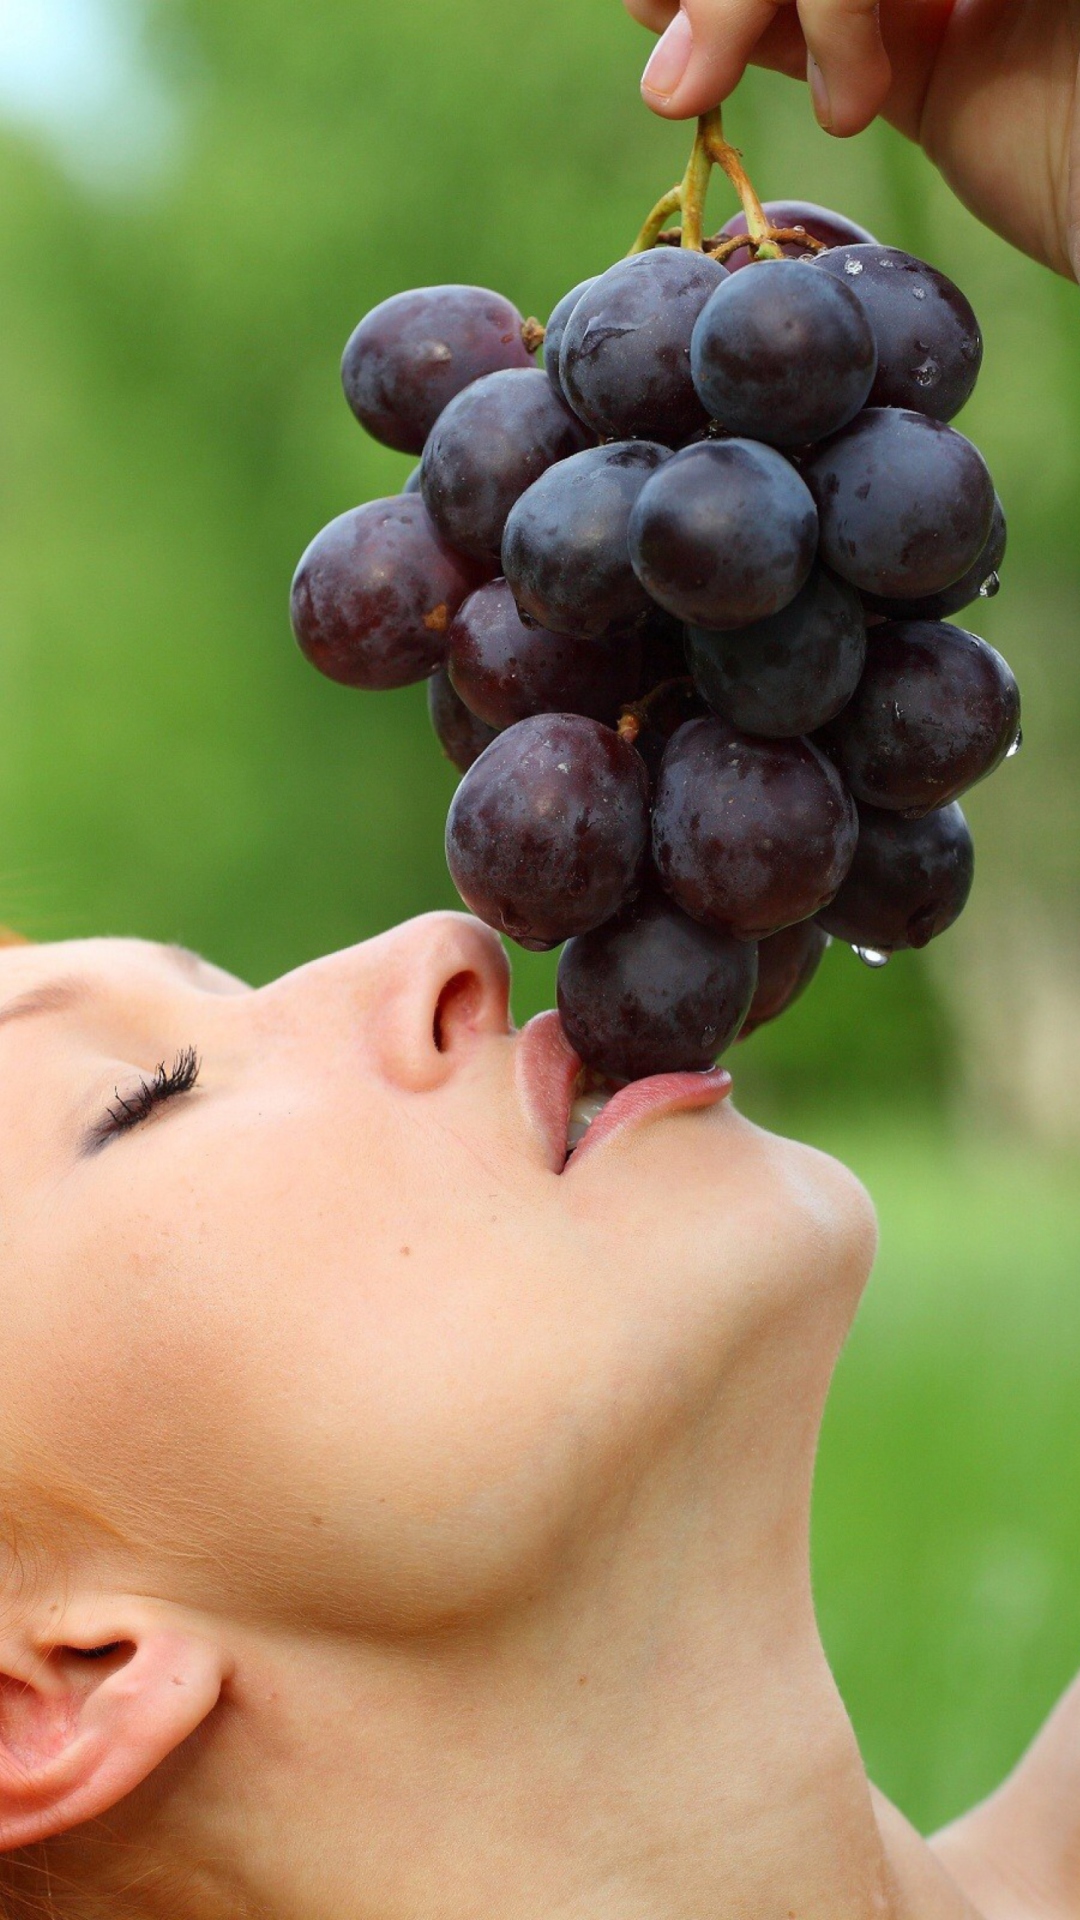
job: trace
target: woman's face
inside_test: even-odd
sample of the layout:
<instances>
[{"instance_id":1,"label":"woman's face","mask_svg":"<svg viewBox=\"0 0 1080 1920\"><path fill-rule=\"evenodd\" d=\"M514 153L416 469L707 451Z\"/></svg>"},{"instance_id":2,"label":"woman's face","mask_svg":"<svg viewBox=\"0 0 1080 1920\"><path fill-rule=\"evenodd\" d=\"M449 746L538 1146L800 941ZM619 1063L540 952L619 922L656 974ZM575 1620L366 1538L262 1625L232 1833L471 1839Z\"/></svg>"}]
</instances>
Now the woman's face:
<instances>
[{"instance_id":1,"label":"woman's face","mask_svg":"<svg viewBox=\"0 0 1080 1920\"><path fill-rule=\"evenodd\" d=\"M464 915L437 914L301 968L258 991L187 953L134 941L100 940L0 952L0 1236L0 1323L7 1355L0 1433L6 1472L29 1489L24 1525L35 1525L35 1500L94 1513L93 1544L176 1600L283 1620L422 1629L524 1590L569 1535L679 1421L713 1419L739 1369L770 1366L775 1407L776 1354L793 1355L784 1389L795 1428L819 1393L868 1268L873 1228L863 1190L836 1162L751 1127L718 1093L694 1112L659 1105L596 1137L562 1166L574 1068L550 1016L517 1036L507 1022L508 967L496 939ZM139 1090L162 1066L176 1088L152 1105Z\"/></svg>"}]
</instances>

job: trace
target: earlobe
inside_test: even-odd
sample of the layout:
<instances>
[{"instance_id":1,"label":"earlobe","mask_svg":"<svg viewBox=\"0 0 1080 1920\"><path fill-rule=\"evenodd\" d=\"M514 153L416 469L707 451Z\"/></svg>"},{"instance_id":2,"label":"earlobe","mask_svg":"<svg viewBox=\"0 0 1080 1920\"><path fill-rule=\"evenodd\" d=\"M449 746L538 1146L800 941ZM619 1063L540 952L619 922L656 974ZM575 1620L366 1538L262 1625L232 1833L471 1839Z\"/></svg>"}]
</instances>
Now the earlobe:
<instances>
[{"instance_id":1,"label":"earlobe","mask_svg":"<svg viewBox=\"0 0 1080 1920\"><path fill-rule=\"evenodd\" d=\"M228 1672L222 1649L175 1610L134 1602L77 1621L70 1610L47 1637L29 1630L0 1638L0 1852L46 1839L103 1814L144 1781L214 1710Z\"/></svg>"}]
</instances>

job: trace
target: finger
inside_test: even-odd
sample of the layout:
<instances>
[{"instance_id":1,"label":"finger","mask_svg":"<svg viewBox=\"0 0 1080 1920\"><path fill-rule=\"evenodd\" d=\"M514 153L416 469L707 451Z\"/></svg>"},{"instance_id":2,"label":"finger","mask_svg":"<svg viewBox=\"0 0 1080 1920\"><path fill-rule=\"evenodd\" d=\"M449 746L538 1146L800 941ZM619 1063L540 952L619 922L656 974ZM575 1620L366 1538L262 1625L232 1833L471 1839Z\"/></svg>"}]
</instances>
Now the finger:
<instances>
[{"instance_id":1,"label":"finger","mask_svg":"<svg viewBox=\"0 0 1080 1920\"><path fill-rule=\"evenodd\" d=\"M799 12L808 52L807 73L816 115L825 130L844 137L862 131L876 115L890 91L891 67L881 35L876 0L799 0Z\"/></svg>"},{"instance_id":2,"label":"finger","mask_svg":"<svg viewBox=\"0 0 1080 1920\"><path fill-rule=\"evenodd\" d=\"M702 114L728 97L741 77L757 43L776 15L778 0L685 0L657 45L643 75L642 92L646 103L665 118L680 119Z\"/></svg>"},{"instance_id":3,"label":"finger","mask_svg":"<svg viewBox=\"0 0 1080 1920\"><path fill-rule=\"evenodd\" d=\"M803 80L806 76L807 64L807 52L805 40L795 6L786 5L781 7L755 47L752 58L753 65L780 73L790 78Z\"/></svg>"},{"instance_id":4,"label":"finger","mask_svg":"<svg viewBox=\"0 0 1080 1920\"><path fill-rule=\"evenodd\" d=\"M651 31L660 34L664 31L677 9L676 0L623 0L624 7L637 22Z\"/></svg>"}]
</instances>

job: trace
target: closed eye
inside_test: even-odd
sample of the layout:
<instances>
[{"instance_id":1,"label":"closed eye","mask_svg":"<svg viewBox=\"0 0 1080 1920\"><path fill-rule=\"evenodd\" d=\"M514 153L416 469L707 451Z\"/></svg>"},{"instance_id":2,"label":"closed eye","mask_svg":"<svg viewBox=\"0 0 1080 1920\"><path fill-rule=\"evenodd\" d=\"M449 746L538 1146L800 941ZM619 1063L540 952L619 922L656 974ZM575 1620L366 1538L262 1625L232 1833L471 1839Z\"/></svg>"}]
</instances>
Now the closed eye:
<instances>
[{"instance_id":1,"label":"closed eye","mask_svg":"<svg viewBox=\"0 0 1080 1920\"><path fill-rule=\"evenodd\" d=\"M164 1102L191 1091L197 1083L201 1062L194 1046L187 1046L178 1053L171 1069L162 1062L151 1076L142 1078L135 1089L125 1094L116 1089L113 1103L91 1129L87 1139L87 1151L97 1151L117 1135L130 1130L143 1122Z\"/></svg>"}]
</instances>

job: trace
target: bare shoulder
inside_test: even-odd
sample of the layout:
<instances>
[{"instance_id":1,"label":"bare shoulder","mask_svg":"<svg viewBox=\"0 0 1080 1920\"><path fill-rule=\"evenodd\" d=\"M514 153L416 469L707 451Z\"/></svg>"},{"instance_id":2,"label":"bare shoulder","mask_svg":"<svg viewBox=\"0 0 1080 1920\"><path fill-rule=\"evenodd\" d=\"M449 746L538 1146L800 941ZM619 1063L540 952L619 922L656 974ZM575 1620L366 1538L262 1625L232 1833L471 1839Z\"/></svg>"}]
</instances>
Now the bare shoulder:
<instances>
[{"instance_id":1,"label":"bare shoulder","mask_svg":"<svg viewBox=\"0 0 1080 1920\"><path fill-rule=\"evenodd\" d=\"M1080 1678L1066 1692L1014 1770L995 1793L936 1837L932 1844L938 1858L978 1903L985 1920L1080 1920Z\"/></svg>"},{"instance_id":2,"label":"bare shoulder","mask_svg":"<svg viewBox=\"0 0 1080 1920\"><path fill-rule=\"evenodd\" d=\"M892 1880L895 1920L1080 1920L1080 1678L1063 1697L1011 1775L993 1794L927 1843L885 1797L873 1789L875 1812Z\"/></svg>"},{"instance_id":3,"label":"bare shoulder","mask_svg":"<svg viewBox=\"0 0 1080 1920\"><path fill-rule=\"evenodd\" d=\"M884 1795L871 1787L874 1809L887 1861L891 1900L888 1920L990 1920L970 1900L936 1852Z\"/></svg>"}]
</instances>

